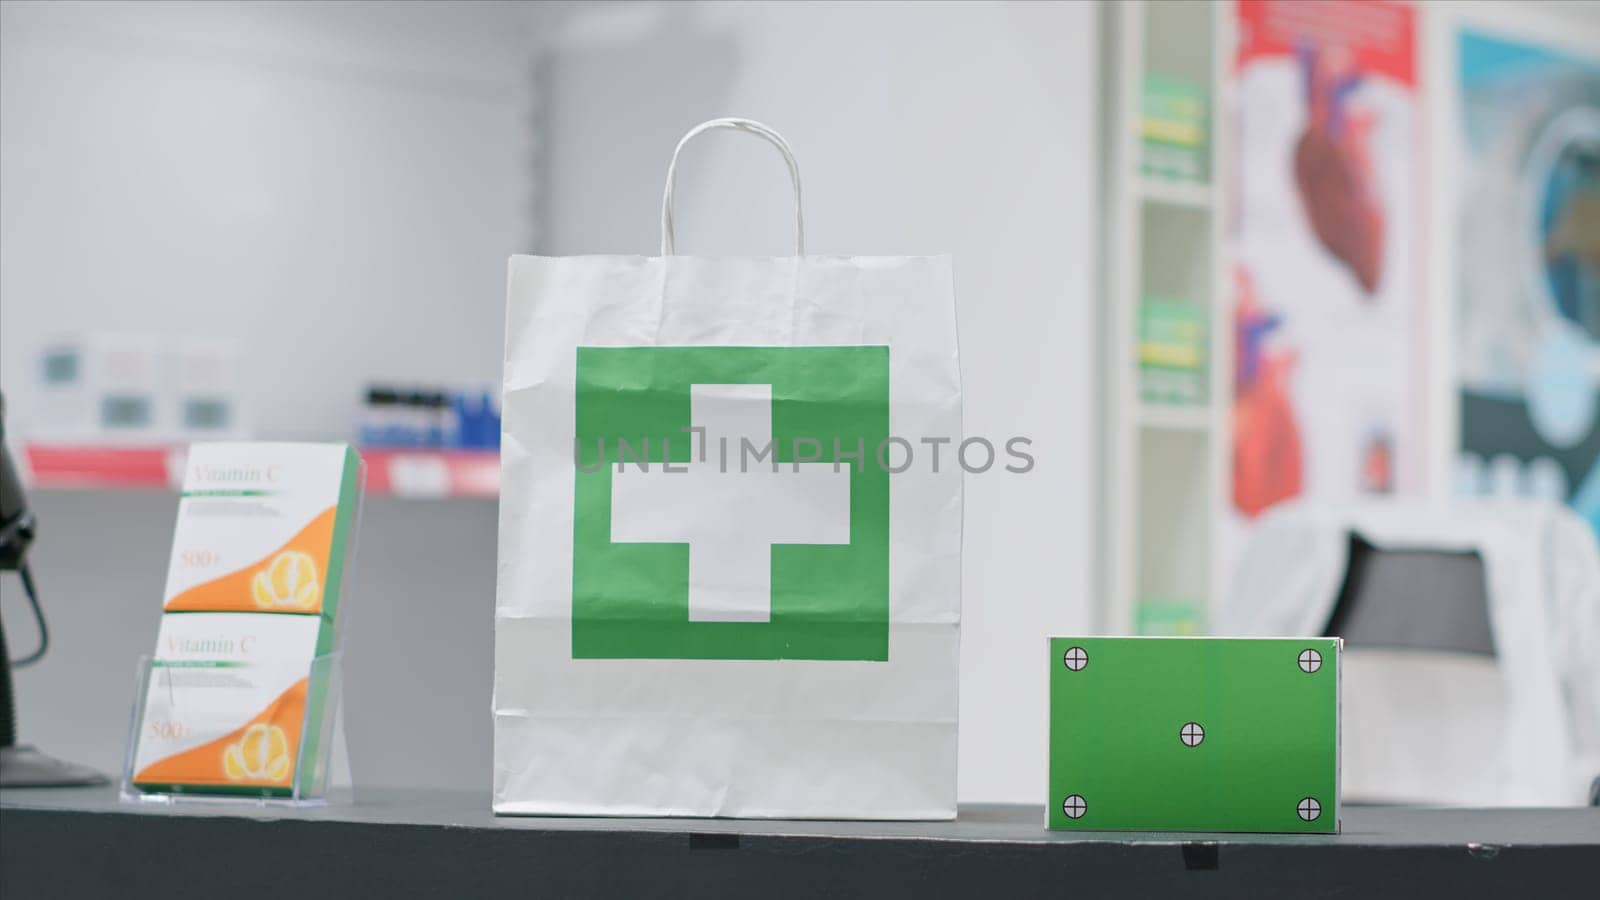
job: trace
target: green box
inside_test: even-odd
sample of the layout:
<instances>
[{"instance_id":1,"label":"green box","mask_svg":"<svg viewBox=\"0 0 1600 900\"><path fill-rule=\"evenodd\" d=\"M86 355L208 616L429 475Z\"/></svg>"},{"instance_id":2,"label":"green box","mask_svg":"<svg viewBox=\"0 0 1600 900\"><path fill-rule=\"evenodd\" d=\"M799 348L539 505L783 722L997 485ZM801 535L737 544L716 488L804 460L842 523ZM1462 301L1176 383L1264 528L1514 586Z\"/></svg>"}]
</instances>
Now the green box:
<instances>
[{"instance_id":1,"label":"green box","mask_svg":"<svg viewBox=\"0 0 1600 900\"><path fill-rule=\"evenodd\" d=\"M1339 829L1339 656L1343 641L1337 638L1124 638L1064 637L1050 639L1050 727L1048 825L1051 829L1098 831L1107 830L1336 833Z\"/></svg>"}]
</instances>

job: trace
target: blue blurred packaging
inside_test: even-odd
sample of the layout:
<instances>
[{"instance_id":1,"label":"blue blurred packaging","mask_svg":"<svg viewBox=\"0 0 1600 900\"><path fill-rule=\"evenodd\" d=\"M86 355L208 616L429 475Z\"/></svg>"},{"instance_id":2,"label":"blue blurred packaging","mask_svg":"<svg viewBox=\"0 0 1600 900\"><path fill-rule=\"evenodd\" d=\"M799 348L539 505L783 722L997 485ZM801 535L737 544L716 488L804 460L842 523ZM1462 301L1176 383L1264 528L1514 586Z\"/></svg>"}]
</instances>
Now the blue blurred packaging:
<instances>
[{"instance_id":1,"label":"blue blurred packaging","mask_svg":"<svg viewBox=\"0 0 1600 900\"><path fill-rule=\"evenodd\" d=\"M374 384L368 387L358 426L358 440L363 446L379 448L494 450L499 447L500 413L494 392L486 389L425 389Z\"/></svg>"}]
</instances>

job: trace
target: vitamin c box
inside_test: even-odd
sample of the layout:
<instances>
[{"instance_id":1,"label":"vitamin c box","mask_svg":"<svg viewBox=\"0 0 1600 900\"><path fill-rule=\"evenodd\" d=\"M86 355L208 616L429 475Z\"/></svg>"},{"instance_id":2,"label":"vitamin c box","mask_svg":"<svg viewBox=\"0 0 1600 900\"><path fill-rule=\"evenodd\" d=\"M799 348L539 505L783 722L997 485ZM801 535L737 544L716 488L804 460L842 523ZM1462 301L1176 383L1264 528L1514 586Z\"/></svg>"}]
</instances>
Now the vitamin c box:
<instances>
[{"instance_id":1,"label":"vitamin c box","mask_svg":"<svg viewBox=\"0 0 1600 900\"><path fill-rule=\"evenodd\" d=\"M359 456L346 444L217 443L193 445L189 454L165 590L164 610L134 753L132 785L139 790L289 795L300 760L317 760L318 729L304 723L320 721L327 688L327 673L313 671L313 660L334 650L344 563L359 496Z\"/></svg>"}]
</instances>

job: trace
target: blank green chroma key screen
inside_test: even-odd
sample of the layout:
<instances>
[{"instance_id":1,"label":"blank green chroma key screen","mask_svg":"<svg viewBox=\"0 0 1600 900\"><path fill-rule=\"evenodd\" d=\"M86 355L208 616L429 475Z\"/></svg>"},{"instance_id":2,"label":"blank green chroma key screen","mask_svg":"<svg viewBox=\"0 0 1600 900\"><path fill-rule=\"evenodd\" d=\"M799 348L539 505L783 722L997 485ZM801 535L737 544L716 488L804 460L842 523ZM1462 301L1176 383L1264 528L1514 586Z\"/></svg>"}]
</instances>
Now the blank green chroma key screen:
<instances>
[{"instance_id":1,"label":"blank green chroma key screen","mask_svg":"<svg viewBox=\"0 0 1600 900\"><path fill-rule=\"evenodd\" d=\"M1338 638L1086 638L1050 640L1050 706L1049 827L1056 829L1330 833L1338 829Z\"/></svg>"}]
</instances>

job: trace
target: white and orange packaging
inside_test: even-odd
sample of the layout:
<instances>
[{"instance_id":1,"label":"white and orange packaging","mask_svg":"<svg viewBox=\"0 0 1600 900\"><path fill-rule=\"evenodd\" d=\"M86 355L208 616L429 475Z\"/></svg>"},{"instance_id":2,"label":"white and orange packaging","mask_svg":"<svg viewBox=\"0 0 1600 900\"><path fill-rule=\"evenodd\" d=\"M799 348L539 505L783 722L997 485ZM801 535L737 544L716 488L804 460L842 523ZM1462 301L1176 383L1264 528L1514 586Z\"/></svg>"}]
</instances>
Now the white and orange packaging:
<instances>
[{"instance_id":1,"label":"white and orange packaging","mask_svg":"<svg viewBox=\"0 0 1600 900\"><path fill-rule=\"evenodd\" d=\"M140 791L290 795L297 772L317 759L321 717L327 698L329 669L314 662L336 649L339 600L360 492L360 458L348 444L250 442L195 444L189 452L164 600L164 610L134 752L131 784Z\"/></svg>"}]
</instances>

